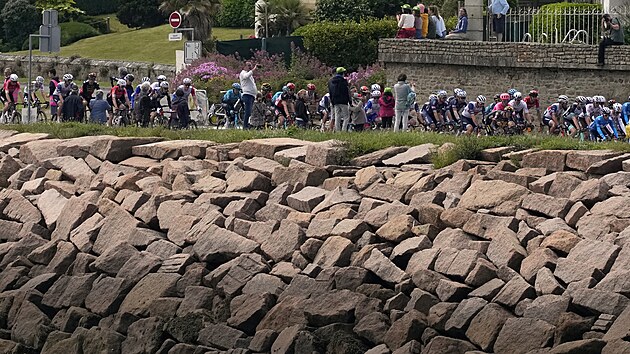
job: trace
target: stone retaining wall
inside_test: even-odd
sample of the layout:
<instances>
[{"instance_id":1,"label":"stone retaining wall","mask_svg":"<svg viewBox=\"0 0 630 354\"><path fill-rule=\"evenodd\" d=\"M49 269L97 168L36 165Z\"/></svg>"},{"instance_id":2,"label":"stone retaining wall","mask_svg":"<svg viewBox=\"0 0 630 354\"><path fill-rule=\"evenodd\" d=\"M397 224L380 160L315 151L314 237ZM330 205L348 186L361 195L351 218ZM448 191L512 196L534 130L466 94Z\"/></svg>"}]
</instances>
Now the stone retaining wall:
<instances>
[{"instance_id":1,"label":"stone retaining wall","mask_svg":"<svg viewBox=\"0 0 630 354\"><path fill-rule=\"evenodd\" d=\"M436 149L444 151L452 147L429 144L412 147L392 147L347 161L345 146L335 141L316 143L287 138L250 140L232 144L219 144L208 141L163 141L159 138L98 136L64 140L52 139L47 135L0 131L0 352L27 354L91 353L230 354L275 353L411 354L630 353L630 187L630 155L612 151L516 151L512 146L483 150L480 161L462 160L436 171L428 161Z\"/></svg>"},{"instance_id":2,"label":"stone retaining wall","mask_svg":"<svg viewBox=\"0 0 630 354\"><path fill-rule=\"evenodd\" d=\"M38 56L33 56L33 77L38 75L47 76L47 71L51 68L55 68L60 77L66 73L72 74L79 82L86 78L88 73L93 72L97 73L99 81L109 81L109 77L117 75L119 67L126 67L128 71L137 77L141 77L145 76L154 77L161 74L171 77L175 76L175 65L156 64L145 62L134 62L111 60L102 60L82 58L69 58ZM0 66L3 68L10 67L23 79L27 77L28 73L28 56L21 56L0 54Z\"/></svg>"},{"instance_id":3,"label":"stone retaining wall","mask_svg":"<svg viewBox=\"0 0 630 354\"><path fill-rule=\"evenodd\" d=\"M416 82L419 93L423 100L428 94L438 89L450 89L460 87L475 95L482 94L490 96L514 86L526 93L533 88L540 89L542 100L546 103L560 94L593 96L597 94L625 100L630 92L628 88L630 81L630 46L609 47L607 54L607 65L603 68L597 67L597 46L581 45L552 45L532 43L504 43L486 42L382 39L379 43L379 58L386 66L388 83L393 84L399 73L406 73L411 81Z\"/></svg>"}]
</instances>

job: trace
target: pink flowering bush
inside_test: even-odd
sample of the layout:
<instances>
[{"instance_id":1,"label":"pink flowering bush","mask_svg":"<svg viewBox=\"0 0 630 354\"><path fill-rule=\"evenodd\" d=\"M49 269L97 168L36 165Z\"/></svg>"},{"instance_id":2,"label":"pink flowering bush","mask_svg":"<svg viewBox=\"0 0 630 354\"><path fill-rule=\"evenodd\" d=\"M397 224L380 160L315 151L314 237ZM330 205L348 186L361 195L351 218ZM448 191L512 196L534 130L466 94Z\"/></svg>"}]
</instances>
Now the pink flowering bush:
<instances>
[{"instance_id":1,"label":"pink flowering bush","mask_svg":"<svg viewBox=\"0 0 630 354\"><path fill-rule=\"evenodd\" d=\"M364 68L361 67L356 71L348 75L348 81L351 86L361 87L362 86L366 86L370 87L372 84L377 83L383 86L386 81L384 68L380 64L376 63L378 64L370 65Z\"/></svg>"}]
</instances>

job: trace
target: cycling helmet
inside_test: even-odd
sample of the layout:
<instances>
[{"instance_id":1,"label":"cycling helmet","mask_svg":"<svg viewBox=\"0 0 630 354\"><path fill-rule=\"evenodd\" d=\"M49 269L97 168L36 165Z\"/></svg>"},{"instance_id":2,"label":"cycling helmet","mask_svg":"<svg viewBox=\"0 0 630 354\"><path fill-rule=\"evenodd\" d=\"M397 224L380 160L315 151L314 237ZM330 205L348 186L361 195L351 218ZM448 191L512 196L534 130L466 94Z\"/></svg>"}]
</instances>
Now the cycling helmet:
<instances>
[{"instance_id":1,"label":"cycling helmet","mask_svg":"<svg viewBox=\"0 0 630 354\"><path fill-rule=\"evenodd\" d=\"M513 112L514 110L514 108L513 107L508 105L508 106L503 109L508 112Z\"/></svg>"},{"instance_id":2,"label":"cycling helmet","mask_svg":"<svg viewBox=\"0 0 630 354\"><path fill-rule=\"evenodd\" d=\"M586 103L587 101L586 97L582 96L577 96L575 99L576 102L581 103Z\"/></svg>"},{"instance_id":3,"label":"cycling helmet","mask_svg":"<svg viewBox=\"0 0 630 354\"><path fill-rule=\"evenodd\" d=\"M124 86L126 86L126 83L125 79L119 79L117 82L117 84L119 87Z\"/></svg>"},{"instance_id":4,"label":"cycling helmet","mask_svg":"<svg viewBox=\"0 0 630 354\"><path fill-rule=\"evenodd\" d=\"M164 75L158 75L157 78L158 81L163 81L167 80L166 76Z\"/></svg>"},{"instance_id":5,"label":"cycling helmet","mask_svg":"<svg viewBox=\"0 0 630 354\"><path fill-rule=\"evenodd\" d=\"M270 84L268 83L263 83L261 87L263 91L267 91L268 92L272 90L272 88Z\"/></svg>"},{"instance_id":6,"label":"cycling helmet","mask_svg":"<svg viewBox=\"0 0 630 354\"><path fill-rule=\"evenodd\" d=\"M622 110L622 105L619 103L614 103L613 106L613 110L618 113L620 113Z\"/></svg>"},{"instance_id":7,"label":"cycling helmet","mask_svg":"<svg viewBox=\"0 0 630 354\"><path fill-rule=\"evenodd\" d=\"M612 99L611 98L608 102L609 107L610 106L613 106L616 102L616 100Z\"/></svg>"},{"instance_id":8,"label":"cycling helmet","mask_svg":"<svg viewBox=\"0 0 630 354\"><path fill-rule=\"evenodd\" d=\"M150 78L148 77L143 77L141 81L142 83L147 82L151 82Z\"/></svg>"},{"instance_id":9,"label":"cycling helmet","mask_svg":"<svg viewBox=\"0 0 630 354\"><path fill-rule=\"evenodd\" d=\"M366 86L361 86L360 89L361 92L364 93L365 93L369 92L369 88Z\"/></svg>"},{"instance_id":10,"label":"cycling helmet","mask_svg":"<svg viewBox=\"0 0 630 354\"><path fill-rule=\"evenodd\" d=\"M374 91L381 91L381 86L378 84L372 84L371 86L371 90Z\"/></svg>"},{"instance_id":11,"label":"cycling helmet","mask_svg":"<svg viewBox=\"0 0 630 354\"><path fill-rule=\"evenodd\" d=\"M14 74L11 74L9 78L10 78L10 81L15 82L19 81L18 80L18 75Z\"/></svg>"},{"instance_id":12,"label":"cycling helmet","mask_svg":"<svg viewBox=\"0 0 630 354\"><path fill-rule=\"evenodd\" d=\"M592 103L594 102L594 98L592 97L585 97L587 102L588 103Z\"/></svg>"},{"instance_id":13,"label":"cycling helmet","mask_svg":"<svg viewBox=\"0 0 630 354\"><path fill-rule=\"evenodd\" d=\"M459 90L456 94L457 97L462 98L466 98L467 96L467 92L463 90Z\"/></svg>"},{"instance_id":14,"label":"cycling helmet","mask_svg":"<svg viewBox=\"0 0 630 354\"><path fill-rule=\"evenodd\" d=\"M477 102L482 104L486 102L486 97L482 95L478 95L476 100Z\"/></svg>"},{"instance_id":15,"label":"cycling helmet","mask_svg":"<svg viewBox=\"0 0 630 354\"><path fill-rule=\"evenodd\" d=\"M500 94L495 94L494 96L494 100L496 101L500 101Z\"/></svg>"},{"instance_id":16,"label":"cycling helmet","mask_svg":"<svg viewBox=\"0 0 630 354\"><path fill-rule=\"evenodd\" d=\"M434 94L431 94L429 97L429 101L434 100L438 98L438 96Z\"/></svg>"},{"instance_id":17,"label":"cycling helmet","mask_svg":"<svg viewBox=\"0 0 630 354\"><path fill-rule=\"evenodd\" d=\"M286 85L288 89L292 91L295 90L296 87L294 83L288 82L290 83L286 83L288 84Z\"/></svg>"},{"instance_id":18,"label":"cycling helmet","mask_svg":"<svg viewBox=\"0 0 630 354\"><path fill-rule=\"evenodd\" d=\"M503 100L508 100L510 99L510 95L507 93L503 93L500 95L500 99Z\"/></svg>"},{"instance_id":19,"label":"cycling helmet","mask_svg":"<svg viewBox=\"0 0 630 354\"><path fill-rule=\"evenodd\" d=\"M610 108L606 107L603 107L602 110L603 114L609 115L611 112Z\"/></svg>"},{"instance_id":20,"label":"cycling helmet","mask_svg":"<svg viewBox=\"0 0 630 354\"><path fill-rule=\"evenodd\" d=\"M92 72L88 74L88 78L96 79L97 78L97 74L93 72Z\"/></svg>"},{"instance_id":21,"label":"cycling helmet","mask_svg":"<svg viewBox=\"0 0 630 354\"><path fill-rule=\"evenodd\" d=\"M44 83L44 78L41 76L37 76L35 80L36 82L40 84Z\"/></svg>"},{"instance_id":22,"label":"cycling helmet","mask_svg":"<svg viewBox=\"0 0 630 354\"><path fill-rule=\"evenodd\" d=\"M184 78L182 81L182 82L184 85L188 85L192 84L192 80L189 78Z\"/></svg>"},{"instance_id":23,"label":"cycling helmet","mask_svg":"<svg viewBox=\"0 0 630 354\"><path fill-rule=\"evenodd\" d=\"M71 91L76 92L80 89L79 88L75 83L72 83L70 86Z\"/></svg>"},{"instance_id":24,"label":"cycling helmet","mask_svg":"<svg viewBox=\"0 0 630 354\"><path fill-rule=\"evenodd\" d=\"M517 99L522 99L522 93L520 92L515 92L513 96L513 98L519 100Z\"/></svg>"},{"instance_id":25,"label":"cycling helmet","mask_svg":"<svg viewBox=\"0 0 630 354\"><path fill-rule=\"evenodd\" d=\"M66 81L72 81L73 79L73 75L71 74L64 74L63 76L63 80Z\"/></svg>"},{"instance_id":26,"label":"cycling helmet","mask_svg":"<svg viewBox=\"0 0 630 354\"><path fill-rule=\"evenodd\" d=\"M568 97L565 95L560 95L558 98L558 102L559 102L563 103L568 101Z\"/></svg>"},{"instance_id":27,"label":"cycling helmet","mask_svg":"<svg viewBox=\"0 0 630 354\"><path fill-rule=\"evenodd\" d=\"M437 92L437 96L440 98L446 98L447 96L447 92L445 90L441 90Z\"/></svg>"},{"instance_id":28,"label":"cycling helmet","mask_svg":"<svg viewBox=\"0 0 630 354\"><path fill-rule=\"evenodd\" d=\"M519 91L518 90L514 88L512 88L507 91L507 92L510 96L510 97L514 96L515 93Z\"/></svg>"},{"instance_id":29,"label":"cycling helmet","mask_svg":"<svg viewBox=\"0 0 630 354\"><path fill-rule=\"evenodd\" d=\"M237 90L241 90L241 85L238 83L233 83L232 86L232 88Z\"/></svg>"},{"instance_id":30,"label":"cycling helmet","mask_svg":"<svg viewBox=\"0 0 630 354\"><path fill-rule=\"evenodd\" d=\"M538 90L534 90L536 89L532 90L529 92L529 96L536 97L537 97L539 93Z\"/></svg>"},{"instance_id":31,"label":"cycling helmet","mask_svg":"<svg viewBox=\"0 0 630 354\"><path fill-rule=\"evenodd\" d=\"M164 81L160 83L160 87L163 88L168 88L169 86L169 85L168 81Z\"/></svg>"},{"instance_id":32,"label":"cycling helmet","mask_svg":"<svg viewBox=\"0 0 630 354\"><path fill-rule=\"evenodd\" d=\"M601 103L606 103L606 100L604 96L595 96L597 97L596 102Z\"/></svg>"},{"instance_id":33,"label":"cycling helmet","mask_svg":"<svg viewBox=\"0 0 630 354\"><path fill-rule=\"evenodd\" d=\"M308 83L310 84L307 84L307 90L311 91L315 91L316 90L316 86L312 83Z\"/></svg>"},{"instance_id":34,"label":"cycling helmet","mask_svg":"<svg viewBox=\"0 0 630 354\"><path fill-rule=\"evenodd\" d=\"M136 79L135 78L132 74L127 74L124 78L124 79L129 81L132 82Z\"/></svg>"},{"instance_id":35,"label":"cycling helmet","mask_svg":"<svg viewBox=\"0 0 630 354\"><path fill-rule=\"evenodd\" d=\"M453 89L453 93L456 97L458 93L458 92L463 91L463 90L459 88L455 88Z\"/></svg>"},{"instance_id":36,"label":"cycling helmet","mask_svg":"<svg viewBox=\"0 0 630 354\"><path fill-rule=\"evenodd\" d=\"M375 90L371 92L371 96L374 97L379 97L381 96L381 92L379 90Z\"/></svg>"},{"instance_id":37,"label":"cycling helmet","mask_svg":"<svg viewBox=\"0 0 630 354\"><path fill-rule=\"evenodd\" d=\"M286 85L282 87L282 91L284 92L288 92L289 90L288 85L287 87Z\"/></svg>"}]
</instances>

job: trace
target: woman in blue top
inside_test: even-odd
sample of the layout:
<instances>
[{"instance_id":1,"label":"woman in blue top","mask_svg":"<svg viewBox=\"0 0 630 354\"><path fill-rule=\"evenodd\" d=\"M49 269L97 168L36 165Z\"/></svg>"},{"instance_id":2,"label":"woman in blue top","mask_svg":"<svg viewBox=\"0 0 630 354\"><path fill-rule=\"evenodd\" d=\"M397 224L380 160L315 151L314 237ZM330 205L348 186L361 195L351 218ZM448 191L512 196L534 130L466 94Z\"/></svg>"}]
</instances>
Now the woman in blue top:
<instances>
[{"instance_id":1,"label":"woman in blue top","mask_svg":"<svg viewBox=\"0 0 630 354\"><path fill-rule=\"evenodd\" d=\"M468 22L467 13L466 9L462 7L459 11L459 19L455 29L445 36L445 39L462 40L467 40L467 30Z\"/></svg>"}]
</instances>

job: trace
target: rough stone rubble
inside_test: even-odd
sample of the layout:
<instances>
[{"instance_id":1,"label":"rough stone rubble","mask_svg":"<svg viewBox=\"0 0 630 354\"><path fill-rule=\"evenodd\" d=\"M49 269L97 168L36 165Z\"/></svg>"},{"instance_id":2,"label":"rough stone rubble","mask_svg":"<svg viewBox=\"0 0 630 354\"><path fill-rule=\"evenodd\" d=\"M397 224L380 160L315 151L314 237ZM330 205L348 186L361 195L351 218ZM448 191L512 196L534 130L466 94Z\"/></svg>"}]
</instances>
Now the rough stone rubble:
<instances>
[{"instance_id":1,"label":"rough stone rubble","mask_svg":"<svg viewBox=\"0 0 630 354\"><path fill-rule=\"evenodd\" d=\"M556 353L630 353L630 241L630 155L607 151L515 151L508 147L483 151L483 161L464 160L435 171L428 161L436 146L394 147L356 158L343 166L344 147L334 142L313 143L290 139L269 139L222 145L204 141L161 141L155 138L88 137L66 140L49 139L46 134L18 134L2 131L0 145L0 353L156 353L167 354L226 353L436 353Z\"/></svg>"}]
</instances>

